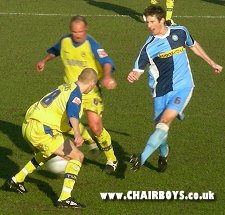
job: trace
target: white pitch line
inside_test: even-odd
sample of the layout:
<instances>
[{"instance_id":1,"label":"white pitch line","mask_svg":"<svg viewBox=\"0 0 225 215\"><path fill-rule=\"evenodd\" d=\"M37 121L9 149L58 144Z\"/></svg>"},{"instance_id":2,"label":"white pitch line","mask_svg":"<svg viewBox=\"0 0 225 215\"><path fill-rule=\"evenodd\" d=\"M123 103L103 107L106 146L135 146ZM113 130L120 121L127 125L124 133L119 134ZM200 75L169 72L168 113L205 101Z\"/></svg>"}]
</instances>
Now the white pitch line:
<instances>
[{"instance_id":1,"label":"white pitch line","mask_svg":"<svg viewBox=\"0 0 225 215\"><path fill-rule=\"evenodd\" d=\"M224 19L225 17L225 16L220 15L222 16L207 16L209 15L205 16L187 16L189 15L185 16L186 15L182 16L174 16L172 17L181 18L199 18L214 19Z\"/></svg>"},{"instance_id":2,"label":"white pitch line","mask_svg":"<svg viewBox=\"0 0 225 215\"><path fill-rule=\"evenodd\" d=\"M66 14L54 13L50 14L46 13L34 13L16 12L0 12L0 15L14 15L31 16L72 16L77 14ZM172 17L179 18L194 18L211 19L225 19L225 16L208 16L210 15L204 16L193 16L186 15L182 16L174 16ZM130 16L129 15L113 14L97 14L93 15L89 14L79 14L81 15L89 17L121 17L130 18Z\"/></svg>"},{"instance_id":3,"label":"white pitch line","mask_svg":"<svg viewBox=\"0 0 225 215\"><path fill-rule=\"evenodd\" d=\"M33 16L74 16L78 14L76 14L62 14L54 13L50 14L40 13L31 13L15 12L0 12L0 15L16 15ZM101 17L130 17L127 15L123 15L117 14L113 15L113 14L111 15L107 14L103 15L105 14L90 15L92 14L79 14L80 15L84 16Z\"/></svg>"}]
</instances>

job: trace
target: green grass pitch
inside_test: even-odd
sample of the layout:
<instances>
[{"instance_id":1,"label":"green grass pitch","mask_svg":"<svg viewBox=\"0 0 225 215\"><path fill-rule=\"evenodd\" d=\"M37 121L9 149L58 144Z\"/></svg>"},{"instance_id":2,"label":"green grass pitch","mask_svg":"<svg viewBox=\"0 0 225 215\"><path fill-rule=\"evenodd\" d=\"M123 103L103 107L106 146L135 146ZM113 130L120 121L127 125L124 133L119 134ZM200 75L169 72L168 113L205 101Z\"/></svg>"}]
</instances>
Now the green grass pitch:
<instances>
[{"instance_id":1,"label":"green grass pitch","mask_svg":"<svg viewBox=\"0 0 225 215\"><path fill-rule=\"evenodd\" d=\"M208 65L188 51L196 87L191 101L185 111L186 117L183 122L175 121L170 129L169 140L171 151L167 172L160 174L156 171L158 152L154 153L145 166L139 171L135 173L131 172L128 158L132 153L142 151L147 139L154 128L154 124L152 120L152 101L147 84L147 73L143 75L140 81L132 86L126 79L127 74L131 70L135 59L149 33L145 25L139 18L145 7L149 4L149 0L85 0L70 0L64 1L44 0L0 0L0 27L1 37L0 46L1 50L0 59L1 86L0 127L0 186L32 157L31 151L21 136L21 125L26 111L29 106L63 81L63 69L60 59L55 59L48 63L44 73L38 74L35 70L35 65L46 53L46 49L57 42L61 36L69 31L68 24L71 16L77 14L86 15L89 23L89 32L106 50L113 59L118 69L114 76L119 86L113 91L103 90L103 97L105 105L104 124L110 133L116 154L119 160L118 172L114 177L101 173L106 158L102 154L96 161L92 161L88 156L86 145L82 149L86 155L86 159L79 175L73 194L77 200L87 205L86 209L82 211L69 209L57 210L53 205L61 191L63 179L50 174L44 167L34 173L26 179L27 194L22 195L0 189L0 214L39 214L85 214L89 215L100 214L132 215L147 214L224 214L225 209L224 156L225 147L224 143L225 117L224 106L225 79L224 72L217 76ZM174 11L174 21L179 24L184 25L189 29L192 35L215 61L224 66L225 8L225 2L221 0L176 0ZM154 190L196 192L206 192L210 190L215 193L216 197L215 201L153 201L149 200L141 201L103 201L100 197L100 192L126 192L130 190L149 191ZM165 1L161 0L161 5L165 5Z\"/></svg>"}]
</instances>

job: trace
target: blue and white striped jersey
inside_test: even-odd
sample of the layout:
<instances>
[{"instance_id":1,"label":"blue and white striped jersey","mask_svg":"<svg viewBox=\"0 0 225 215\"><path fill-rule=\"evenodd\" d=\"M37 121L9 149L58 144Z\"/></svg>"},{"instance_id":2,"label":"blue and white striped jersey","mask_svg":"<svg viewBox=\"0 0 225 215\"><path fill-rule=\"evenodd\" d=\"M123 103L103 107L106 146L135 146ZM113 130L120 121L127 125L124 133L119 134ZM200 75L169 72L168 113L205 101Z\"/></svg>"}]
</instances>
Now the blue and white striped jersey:
<instances>
[{"instance_id":1,"label":"blue and white striped jersey","mask_svg":"<svg viewBox=\"0 0 225 215\"><path fill-rule=\"evenodd\" d=\"M194 41L187 29L183 26L169 26L167 33L163 36L158 36L150 35L141 50L136 60L133 71L145 72L144 71L147 65L149 65L149 85L152 91L153 97L159 97L164 95L171 91L192 87L194 86L192 75L186 51L186 46L190 47L194 45Z\"/></svg>"}]
</instances>

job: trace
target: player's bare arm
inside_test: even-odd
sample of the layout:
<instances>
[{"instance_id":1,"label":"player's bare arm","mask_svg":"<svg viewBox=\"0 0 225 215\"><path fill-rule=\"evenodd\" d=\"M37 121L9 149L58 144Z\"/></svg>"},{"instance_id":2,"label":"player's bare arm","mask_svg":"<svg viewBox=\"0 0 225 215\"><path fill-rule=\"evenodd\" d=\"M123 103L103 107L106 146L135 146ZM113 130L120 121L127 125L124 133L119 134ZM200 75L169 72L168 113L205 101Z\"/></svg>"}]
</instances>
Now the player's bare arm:
<instances>
[{"instance_id":1,"label":"player's bare arm","mask_svg":"<svg viewBox=\"0 0 225 215\"><path fill-rule=\"evenodd\" d=\"M45 65L47 62L48 61L56 57L54 54L49 54L40 61L38 63L36 66L36 70L39 72L40 72L44 71Z\"/></svg>"},{"instance_id":2,"label":"player's bare arm","mask_svg":"<svg viewBox=\"0 0 225 215\"><path fill-rule=\"evenodd\" d=\"M111 64L108 64L108 63L104 65L103 68L104 72L104 76L101 82L104 87L108 89L114 89L116 86L117 85L116 82L112 76L112 68Z\"/></svg>"},{"instance_id":3,"label":"player's bare arm","mask_svg":"<svg viewBox=\"0 0 225 215\"><path fill-rule=\"evenodd\" d=\"M214 62L206 53L199 43L197 42L195 42L194 46L190 47L190 48L194 53L205 61L214 69L216 73L220 73L222 71L223 67Z\"/></svg>"},{"instance_id":4,"label":"player's bare arm","mask_svg":"<svg viewBox=\"0 0 225 215\"><path fill-rule=\"evenodd\" d=\"M78 147L82 146L83 142L84 142L83 138L81 136L79 126L79 120L73 117L70 117L70 122L73 128L74 134L74 141L76 146Z\"/></svg>"}]
</instances>

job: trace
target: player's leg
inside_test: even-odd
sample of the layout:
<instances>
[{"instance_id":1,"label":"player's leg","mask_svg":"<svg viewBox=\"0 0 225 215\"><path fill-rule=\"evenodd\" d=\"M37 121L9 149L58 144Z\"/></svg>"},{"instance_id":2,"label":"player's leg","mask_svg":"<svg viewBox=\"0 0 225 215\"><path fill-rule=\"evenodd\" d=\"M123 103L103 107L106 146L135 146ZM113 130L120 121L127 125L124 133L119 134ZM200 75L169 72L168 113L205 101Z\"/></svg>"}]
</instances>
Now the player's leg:
<instances>
[{"instance_id":1,"label":"player's leg","mask_svg":"<svg viewBox=\"0 0 225 215\"><path fill-rule=\"evenodd\" d=\"M166 0L166 24L170 26L171 25L177 25L173 22L172 18L174 5L174 0Z\"/></svg>"},{"instance_id":2,"label":"player's leg","mask_svg":"<svg viewBox=\"0 0 225 215\"><path fill-rule=\"evenodd\" d=\"M52 136L47 133L49 129L38 122L33 120L29 120L29 122L24 122L22 126L22 133L24 138L28 143L34 151L35 155L18 173L7 181L6 184L9 188L17 191L21 193L27 192L24 186L24 181L27 175L30 174L45 163L48 159L48 155L45 154L45 147L48 141L51 137ZM38 144L41 142L43 144Z\"/></svg>"},{"instance_id":3,"label":"player's leg","mask_svg":"<svg viewBox=\"0 0 225 215\"><path fill-rule=\"evenodd\" d=\"M176 117L178 113L175 111L171 110L167 109L169 110L165 110L163 114L165 120L162 122L157 123L157 124L154 131L150 136L143 151L140 155L141 156L133 157L131 159L131 163L133 163L133 165L131 169L135 171L139 169L151 155L160 145L164 143L164 142L167 138L169 129L169 126L171 123Z\"/></svg>"},{"instance_id":4,"label":"player's leg","mask_svg":"<svg viewBox=\"0 0 225 215\"><path fill-rule=\"evenodd\" d=\"M46 160L40 152L38 152L21 170L14 176L7 181L8 187L11 189L13 189L19 192L19 193L23 193L27 192L26 188L24 186L24 181L27 175L31 174L34 171L39 167L43 165L46 161Z\"/></svg>"},{"instance_id":5,"label":"player's leg","mask_svg":"<svg viewBox=\"0 0 225 215\"><path fill-rule=\"evenodd\" d=\"M99 149L96 143L87 130L87 128L81 123L79 124L80 130L80 134L81 132L82 137L87 144L88 144L89 150L91 154L94 158L98 156L100 152L99 153Z\"/></svg>"},{"instance_id":6,"label":"player's leg","mask_svg":"<svg viewBox=\"0 0 225 215\"><path fill-rule=\"evenodd\" d=\"M95 141L92 137L87 130L87 128L83 126L84 125L80 123L80 131L84 140L88 145L89 146L89 150L94 159L95 158L100 154L100 152L98 146ZM88 94L83 94L82 99L82 107L80 113L80 119L84 114L84 110L89 108L93 106L94 106L94 110L95 112L98 105L99 104L95 105L94 103L92 95L92 93L94 97L95 95L95 93L98 97L98 89L96 88L87 95ZM94 94L93 92L94 90ZM95 92L96 90L96 93Z\"/></svg>"},{"instance_id":7,"label":"player's leg","mask_svg":"<svg viewBox=\"0 0 225 215\"><path fill-rule=\"evenodd\" d=\"M147 142L146 146L142 154L141 155L141 165L145 164L144 163L147 159L160 145L164 143L165 144L167 137L169 129L169 127L171 123L176 117L178 113L177 112L173 110L168 109L164 111L163 116L164 116L164 120L163 120L158 123L157 124L155 130L152 134Z\"/></svg>"},{"instance_id":8,"label":"player's leg","mask_svg":"<svg viewBox=\"0 0 225 215\"><path fill-rule=\"evenodd\" d=\"M10 189L14 190L20 193L26 193L27 191L24 185L24 181L27 175L32 173L34 171L39 167L43 165L46 161L46 159L44 159L42 154L39 152L14 176L6 181L5 187L6 186Z\"/></svg>"},{"instance_id":9,"label":"player's leg","mask_svg":"<svg viewBox=\"0 0 225 215\"><path fill-rule=\"evenodd\" d=\"M132 157L133 166L132 169L135 170L139 169L141 165L143 165L148 158L161 144L165 144L165 143L170 125L174 119L179 115L177 114L182 113L182 112L190 100L192 94L193 88L189 88L180 91L168 93L168 94L162 97L158 97L154 98L154 107L156 120L158 120L158 117L161 117L156 125L156 128L148 140L144 150L139 157ZM167 165L167 161L166 159L168 155L166 155L165 159L164 159ZM168 148L166 153L165 154L169 153L168 152Z\"/></svg>"},{"instance_id":10,"label":"player's leg","mask_svg":"<svg viewBox=\"0 0 225 215\"><path fill-rule=\"evenodd\" d=\"M103 126L102 119L102 113L104 108L103 105L101 96L100 89L96 87L92 92L88 94L83 96L83 100L84 110L87 117L89 127L93 133L99 144L107 159L106 165L104 170L108 173L111 173L115 171L117 167L117 160L114 153L113 147L111 141L111 137L110 135Z\"/></svg>"},{"instance_id":11,"label":"player's leg","mask_svg":"<svg viewBox=\"0 0 225 215\"><path fill-rule=\"evenodd\" d=\"M191 98L193 90L193 88L188 88L190 89L185 89L181 91L177 92L174 92L172 96L171 95L171 100L168 102L167 107L168 108L175 110L178 112L177 119L182 120L184 119L184 116L183 111L189 102ZM166 170L167 166L169 152L170 150L166 140L160 145L159 149L160 151L160 152L158 160L158 170L159 172L163 172ZM163 120L163 117L161 117L161 120Z\"/></svg>"},{"instance_id":12,"label":"player's leg","mask_svg":"<svg viewBox=\"0 0 225 215\"><path fill-rule=\"evenodd\" d=\"M104 153L107 159L106 165L104 170L108 173L111 173L115 171L117 167L117 159L114 153L113 147L111 141L111 137L107 130L103 127L102 119L101 116L94 112L90 111L86 111L88 122L90 128L94 134Z\"/></svg>"},{"instance_id":13,"label":"player's leg","mask_svg":"<svg viewBox=\"0 0 225 215\"><path fill-rule=\"evenodd\" d=\"M167 161L169 153L169 148L167 140L167 138L166 137L159 147L159 151L158 166L158 171L160 172L164 172L166 170L167 166ZM163 98L154 99L154 119L156 124L158 123L162 115L167 104L167 97L161 97Z\"/></svg>"},{"instance_id":14,"label":"player's leg","mask_svg":"<svg viewBox=\"0 0 225 215\"><path fill-rule=\"evenodd\" d=\"M86 144L87 142L89 149L89 150L92 155L92 156L96 157L99 153L99 149L96 143L92 137L89 133L86 127L81 123L79 125L80 128L80 132ZM80 113L79 115L80 119L82 118L83 114L83 109L85 101L82 104ZM73 135L73 129L71 129L68 133L71 135Z\"/></svg>"},{"instance_id":15,"label":"player's leg","mask_svg":"<svg viewBox=\"0 0 225 215\"><path fill-rule=\"evenodd\" d=\"M81 123L79 124L80 130L80 132L86 144L87 142L89 149L89 150L91 154L94 158L98 156L99 154L99 149L96 143L90 134L85 126ZM73 129L71 129L68 133L68 134L73 135L74 135Z\"/></svg>"},{"instance_id":16,"label":"player's leg","mask_svg":"<svg viewBox=\"0 0 225 215\"><path fill-rule=\"evenodd\" d=\"M65 170L64 179L62 190L59 198L56 203L57 208L58 207L65 208L69 207L72 208L84 208L85 206L79 203L72 197L71 198L71 193L73 189L83 162L84 157L83 153L76 148L74 144L71 140L68 139L53 153L60 156L68 160L68 162Z\"/></svg>"},{"instance_id":17,"label":"player's leg","mask_svg":"<svg viewBox=\"0 0 225 215\"><path fill-rule=\"evenodd\" d=\"M159 146L159 151L160 151L158 159L158 170L159 172L163 172L165 171L167 167L167 163L169 154L169 146L167 142L167 138L166 138L163 143Z\"/></svg>"}]
</instances>

